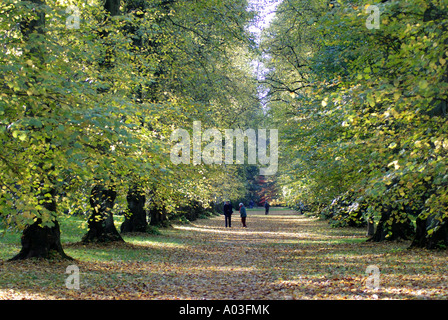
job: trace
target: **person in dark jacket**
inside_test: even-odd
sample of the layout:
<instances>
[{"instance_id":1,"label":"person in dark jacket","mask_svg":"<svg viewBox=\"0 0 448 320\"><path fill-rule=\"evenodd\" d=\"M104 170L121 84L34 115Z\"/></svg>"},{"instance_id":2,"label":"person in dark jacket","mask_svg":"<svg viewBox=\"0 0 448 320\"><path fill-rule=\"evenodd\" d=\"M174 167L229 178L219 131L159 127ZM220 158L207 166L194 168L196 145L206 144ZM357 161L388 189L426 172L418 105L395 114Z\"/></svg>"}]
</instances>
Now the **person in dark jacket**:
<instances>
[{"instance_id":1,"label":"person in dark jacket","mask_svg":"<svg viewBox=\"0 0 448 320\"><path fill-rule=\"evenodd\" d=\"M265 209L265 215L268 215L270 206L267 200L266 200L264 205Z\"/></svg>"},{"instance_id":2,"label":"person in dark jacket","mask_svg":"<svg viewBox=\"0 0 448 320\"><path fill-rule=\"evenodd\" d=\"M226 229L227 227L231 227L231 216L233 212L233 208L230 202L231 201L225 201L224 207L225 225Z\"/></svg>"},{"instance_id":3,"label":"person in dark jacket","mask_svg":"<svg viewBox=\"0 0 448 320\"><path fill-rule=\"evenodd\" d=\"M251 199L249 203L249 207L251 210L254 206L254 201L252 200Z\"/></svg>"}]
</instances>

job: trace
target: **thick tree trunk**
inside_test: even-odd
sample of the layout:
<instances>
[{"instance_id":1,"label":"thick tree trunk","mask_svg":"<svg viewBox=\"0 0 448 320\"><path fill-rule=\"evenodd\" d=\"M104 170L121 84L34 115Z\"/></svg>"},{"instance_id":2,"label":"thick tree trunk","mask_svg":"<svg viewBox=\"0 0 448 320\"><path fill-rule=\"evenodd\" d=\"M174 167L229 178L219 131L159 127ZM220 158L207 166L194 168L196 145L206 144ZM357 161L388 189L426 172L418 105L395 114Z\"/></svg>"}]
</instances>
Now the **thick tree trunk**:
<instances>
[{"instance_id":1,"label":"thick tree trunk","mask_svg":"<svg viewBox=\"0 0 448 320\"><path fill-rule=\"evenodd\" d=\"M388 206L382 209L382 214L373 237L368 240L369 241L378 242L386 240L392 241L393 240L411 240L415 233L414 228L410 219L406 217L403 221L395 217L391 220L392 210L392 206ZM390 220L392 223L389 223Z\"/></svg>"},{"instance_id":2,"label":"thick tree trunk","mask_svg":"<svg viewBox=\"0 0 448 320\"><path fill-rule=\"evenodd\" d=\"M134 187L129 189L127 196L128 208L128 212L125 213L125 220L122 225L120 229L122 233L131 232L146 232L147 226L147 215L144 207L146 199L145 195L136 187Z\"/></svg>"},{"instance_id":3,"label":"thick tree trunk","mask_svg":"<svg viewBox=\"0 0 448 320\"><path fill-rule=\"evenodd\" d=\"M425 248L430 249L444 249L448 248L448 224L446 220L440 221L433 216L429 216L423 219L419 217L416 220L416 234L411 245L411 247ZM433 230L430 234L429 230Z\"/></svg>"},{"instance_id":4,"label":"thick tree trunk","mask_svg":"<svg viewBox=\"0 0 448 320\"><path fill-rule=\"evenodd\" d=\"M166 209L164 205L160 206L157 204L153 202L150 207L149 214L150 212L150 225L153 226L165 227L169 224L168 222Z\"/></svg>"},{"instance_id":5,"label":"thick tree trunk","mask_svg":"<svg viewBox=\"0 0 448 320\"><path fill-rule=\"evenodd\" d=\"M113 215L112 210L116 196L116 192L112 189L108 189L101 185L96 185L92 190L90 198L90 203L92 207L93 211L88 221L88 232L83 236L82 242L86 243L93 242L106 242L119 241L124 242L121 236L118 232L114 224Z\"/></svg>"},{"instance_id":6,"label":"thick tree trunk","mask_svg":"<svg viewBox=\"0 0 448 320\"><path fill-rule=\"evenodd\" d=\"M10 260L21 260L31 258L43 258L45 259L54 258L73 259L66 255L61 244L59 223L55 219L53 227L40 227L41 220L39 218L36 222L26 228L23 232L21 239L21 243L22 247L20 252Z\"/></svg>"},{"instance_id":7,"label":"thick tree trunk","mask_svg":"<svg viewBox=\"0 0 448 320\"><path fill-rule=\"evenodd\" d=\"M53 222L55 223L52 227L44 226L46 227L41 226L42 221L39 217L33 224L26 227L22 233L21 242L22 247L20 252L10 260L21 260L31 258L43 258L45 259L54 258L73 259L65 254L62 247L60 235L60 228L56 218ZM48 210L54 212L56 211L56 202L54 198L57 192L53 189L48 192L52 195L52 198L42 203L42 206Z\"/></svg>"}]
</instances>

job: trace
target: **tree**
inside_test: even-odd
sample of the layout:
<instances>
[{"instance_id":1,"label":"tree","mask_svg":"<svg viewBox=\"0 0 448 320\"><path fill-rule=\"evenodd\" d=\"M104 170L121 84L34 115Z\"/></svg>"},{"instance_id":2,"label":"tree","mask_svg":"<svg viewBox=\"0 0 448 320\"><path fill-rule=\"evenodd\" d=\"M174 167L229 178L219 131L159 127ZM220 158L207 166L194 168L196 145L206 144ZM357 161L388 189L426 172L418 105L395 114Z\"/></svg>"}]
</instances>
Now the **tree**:
<instances>
[{"instance_id":1,"label":"tree","mask_svg":"<svg viewBox=\"0 0 448 320\"><path fill-rule=\"evenodd\" d=\"M0 209L2 221L20 231L32 225L42 228L58 228L57 217L66 211L75 212L85 197L93 208L85 241L120 240L113 222L113 208L116 194L128 193L129 204L128 221L139 221L132 229L144 226L142 200L156 190L161 207L169 215L185 201L197 201L203 205L229 195L234 197L244 192L243 176L236 167L201 166L177 167L169 160L170 134L175 127L191 127L192 120L200 119L206 128L224 128L246 126L257 112L256 84L247 63L251 58L251 40L245 26L252 16L245 1L234 0L223 2L211 0L199 3L172 1L109 0L86 7L81 0L70 2L78 10L51 0L34 2L7 0L0 3L2 45L0 66L3 83L0 89L0 150L1 182ZM51 237L39 237L39 246L58 249L62 246L45 243ZM69 24L79 18L78 27ZM40 29L45 18L49 23ZM223 179L230 184L222 185Z\"/></svg>"},{"instance_id":2,"label":"tree","mask_svg":"<svg viewBox=\"0 0 448 320\"><path fill-rule=\"evenodd\" d=\"M67 208L74 209L70 203L84 192L84 187L96 179L105 185L111 171L117 174L117 187L128 184L119 178L138 168L146 168L148 161L135 151L146 141L136 139L133 123L123 122L123 114L133 114L136 109L123 99L124 87L117 87L108 96L106 88L112 85L109 77L98 74L96 66L101 60L101 38L89 28L95 29L99 25L92 14L99 15L99 11L86 12L87 20L92 19L90 24L84 23L79 30L66 28L60 8L50 2L45 6L19 1L9 1L2 4L1 11L9 13L0 20L4 27L5 49L2 53L2 66L4 83L1 88L2 129L1 133L2 147L2 192L1 197L2 217L7 224L20 230L26 229L25 235L35 240L35 245L30 245L28 240L23 242L23 249L18 257L27 258L36 255L46 257L50 249L61 249L60 243L54 243L59 235L56 217ZM53 22L44 29L50 31L44 34L35 21L35 15ZM30 23L22 23L22 31L13 28L17 17ZM35 237L31 237L32 231L39 232ZM43 232L48 232L49 236L41 236ZM29 249L35 246L43 249ZM26 255L25 250L32 252ZM123 58L117 54L115 58Z\"/></svg>"},{"instance_id":3,"label":"tree","mask_svg":"<svg viewBox=\"0 0 448 320\"><path fill-rule=\"evenodd\" d=\"M101 180L97 180L98 182L94 186L91 192L90 201L92 208L92 214L88 220L88 231L84 236L82 240L84 243L99 242L124 241L115 227L112 210L116 196L115 188L113 184L105 185ZM105 54L103 59L99 64L101 73L110 74L110 70L114 68L114 64L115 56L113 47L108 42L109 31L106 27L99 32L101 40L105 40ZM104 18L104 23L107 24L107 20L112 19L120 14L120 0L106 0L104 3L104 8L107 14ZM108 142L104 145L100 145L100 148L108 148ZM99 92L110 91L106 88L101 88Z\"/></svg>"},{"instance_id":4,"label":"tree","mask_svg":"<svg viewBox=\"0 0 448 320\"><path fill-rule=\"evenodd\" d=\"M445 174L446 96L447 77L446 66L446 6L436 1L384 1L375 3L381 15L379 29L368 29L365 24L369 16L365 9L373 3L340 1L325 8L317 3L291 0L281 3L277 20L264 38L270 70L265 82L270 91L270 112L278 119L287 141L288 150L283 153L289 190L293 199L308 198L311 202L326 203L350 190L369 201L366 218L379 222L373 240L409 239L413 233L412 216L418 216L418 230L414 245L427 245L435 231L442 230L436 238L444 245L444 222L446 218L446 193Z\"/></svg>"},{"instance_id":5,"label":"tree","mask_svg":"<svg viewBox=\"0 0 448 320\"><path fill-rule=\"evenodd\" d=\"M31 152L36 158L30 163L34 170L28 171L27 177L12 184L9 179L4 181L5 185L13 186L13 189L2 188L8 190L8 194L3 194L3 201L7 202L12 200L21 199L17 196L23 192L35 197L35 211L27 218L32 218L33 222L24 228L21 239L22 249L10 260L18 260L36 257L41 258L47 258L56 254L63 258L69 258L62 249L59 225L56 219L56 189L54 181L55 176L41 172L46 169L55 170L51 164L53 147L51 137L40 135L41 140L41 148L37 148ZM30 2L31 14L24 17L20 24L20 29L25 48L22 54L28 65L34 69L24 85L29 88L26 95L31 96L34 85L39 83L41 77L45 70L44 65L45 61L46 47L36 43L36 39L45 39L45 20L44 1L34 0ZM33 108L31 104L25 103L24 117L40 116L49 111L49 105L43 104L41 110ZM41 132L40 127L41 123L37 120L29 124L29 129L38 132L37 137ZM23 142L27 139L26 133L14 131L11 136ZM19 147L18 151L12 154L21 153L20 143L7 146ZM3 162L10 166L8 158L3 158ZM11 88L7 85L2 88L7 91ZM11 167L5 173L11 173ZM13 86L13 91L18 91ZM5 122L9 120L6 116ZM26 154L24 159L28 160ZM47 223L48 219L52 223Z\"/></svg>"}]
</instances>

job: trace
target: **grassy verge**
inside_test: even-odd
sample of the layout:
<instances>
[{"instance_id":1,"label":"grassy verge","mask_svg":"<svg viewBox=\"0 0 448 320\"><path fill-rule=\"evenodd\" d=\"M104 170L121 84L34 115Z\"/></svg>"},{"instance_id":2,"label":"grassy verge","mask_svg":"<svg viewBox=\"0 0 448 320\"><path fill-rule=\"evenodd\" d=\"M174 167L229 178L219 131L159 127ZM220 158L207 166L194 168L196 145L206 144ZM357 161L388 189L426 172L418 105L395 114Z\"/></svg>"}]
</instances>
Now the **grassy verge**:
<instances>
[{"instance_id":1,"label":"grassy verge","mask_svg":"<svg viewBox=\"0 0 448 320\"><path fill-rule=\"evenodd\" d=\"M109 250L104 250L104 245L90 245L88 251L80 242L83 236L87 231L87 218L83 216L69 216L62 217L59 221L61 232L61 242L66 253L73 258L90 261L91 260L130 259L135 259L134 252L125 246L119 247L110 246ZM20 243L21 233L9 231L0 223L0 260L6 260L11 258L20 251L21 246ZM124 235L124 239L129 246L141 243L152 243L167 242L168 240L162 236L162 232L152 229L152 232L145 234L138 234ZM118 230L124 218L123 216L114 216L115 223Z\"/></svg>"}]
</instances>

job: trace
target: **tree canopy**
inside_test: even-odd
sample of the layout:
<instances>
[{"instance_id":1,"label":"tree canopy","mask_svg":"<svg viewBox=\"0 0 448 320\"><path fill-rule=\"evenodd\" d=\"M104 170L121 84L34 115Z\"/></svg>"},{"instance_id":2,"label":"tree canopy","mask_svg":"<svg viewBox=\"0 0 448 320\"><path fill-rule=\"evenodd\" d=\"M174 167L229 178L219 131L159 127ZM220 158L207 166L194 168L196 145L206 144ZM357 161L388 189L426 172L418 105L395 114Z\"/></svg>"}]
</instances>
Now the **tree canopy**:
<instances>
[{"instance_id":1,"label":"tree canopy","mask_svg":"<svg viewBox=\"0 0 448 320\"><path fill-rule=\"evenodd\" d=\"M243 1L148 1L130 0L82 1L34 0L30 1L8 0L0 4L1 69L0 104L0 179L1 183L0 208L2 219L10 228L21 230L36 223L41 227L51 227L61 213L85 211L92 188L97 184L125 195L128 189L136 186L167 212L174 211L181 205L194 200L205 206L228 197L235 198L245 193L244 170L234 166L176 166L170 160L170 133L177 127L191 130L193 120L200 120L204 128L235 128L247 126L259 116L256 82L248 63L256 53L252 35L245 28L254 15Z\"/></svg>"},{"instance_id":2,"label":"tree canopy","mask_svg":"<svg viewBox=\"0 0 448 320\"><path fill-rule=\"evenodd\" d=\"M444 229L447 217L446 143L447 69L447 4L443 1L334 1L329 2L288 0L279 4L276 19L264 36L265 60L270 70L263 81L270 94L270 111L283 133L285 147L280 152L285 170L280 181L291 204L301 201L317 205L327 205L343 196L352 198L352 202L366 203L362 215L384 223L384 238L396 238L401 233L393 227L402 224L402 229L413 216L426 221L424 238L429 239L433 232ZM377 27L371 27L375 18Z\"/></svg>"}]
</instances>

